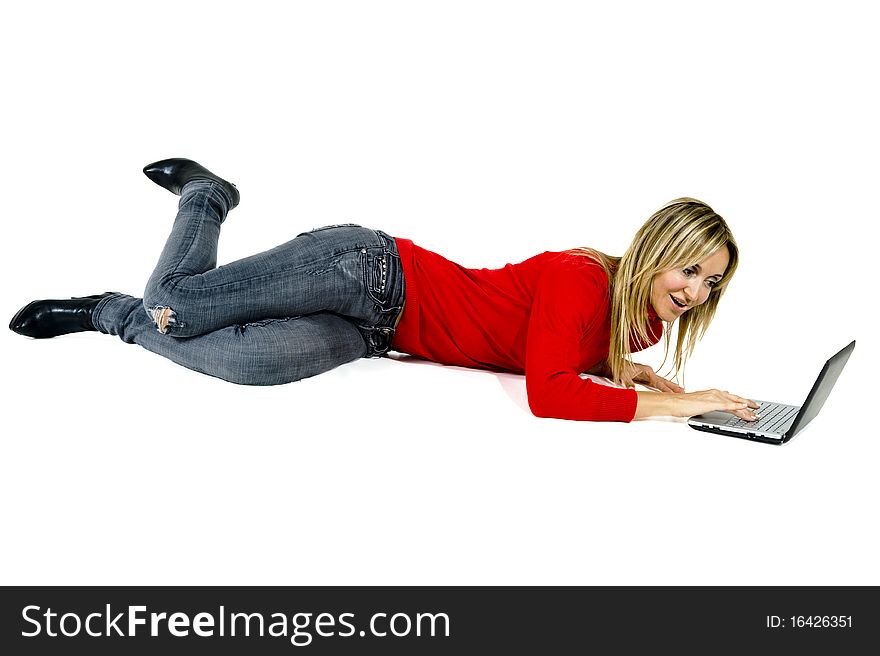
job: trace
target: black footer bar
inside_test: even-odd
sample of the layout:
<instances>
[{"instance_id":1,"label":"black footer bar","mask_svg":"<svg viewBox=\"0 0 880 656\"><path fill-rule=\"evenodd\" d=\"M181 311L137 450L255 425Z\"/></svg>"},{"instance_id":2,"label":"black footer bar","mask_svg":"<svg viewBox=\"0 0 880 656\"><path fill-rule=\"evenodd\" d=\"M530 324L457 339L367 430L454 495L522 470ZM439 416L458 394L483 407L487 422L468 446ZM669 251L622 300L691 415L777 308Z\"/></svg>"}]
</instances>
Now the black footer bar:
<instances>
[{"instance_id":1,"label":"black footer bar","mask_svg":"<svg viewBox=\"0 0 880 656\"><path fill-rule=\"evenodd\" d=\"M7 654L175 654L210 653L289 654L423 654L468 653L480 649L543 653L595 649L625 652L634 649L673 649L675 653L702 653L743 648L796 648L807 653L837 652L850 653L860 645L879 644L878 587L688 587L459 587L82 587L7 587L2 589L0 652Z\"/></svg>"}]
</instances>

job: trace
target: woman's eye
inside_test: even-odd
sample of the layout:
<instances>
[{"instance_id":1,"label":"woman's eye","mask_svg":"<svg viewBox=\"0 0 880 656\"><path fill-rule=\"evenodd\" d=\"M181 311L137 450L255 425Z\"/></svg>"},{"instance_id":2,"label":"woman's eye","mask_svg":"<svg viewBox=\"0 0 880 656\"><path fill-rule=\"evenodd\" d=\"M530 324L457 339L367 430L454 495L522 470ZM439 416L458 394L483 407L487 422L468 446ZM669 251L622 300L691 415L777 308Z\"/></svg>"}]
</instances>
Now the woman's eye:
<instances>
[{"instance_id":1,"label":"woman's eye","mask_svg":"<svg viewBox=\"0 0 880 656\"><path fill-rule=\"evenodd\" d=\"M684 269L683 272L688 277L695 274L695 273L694 269L689 267Z\"/></svg>"}]
</instances>

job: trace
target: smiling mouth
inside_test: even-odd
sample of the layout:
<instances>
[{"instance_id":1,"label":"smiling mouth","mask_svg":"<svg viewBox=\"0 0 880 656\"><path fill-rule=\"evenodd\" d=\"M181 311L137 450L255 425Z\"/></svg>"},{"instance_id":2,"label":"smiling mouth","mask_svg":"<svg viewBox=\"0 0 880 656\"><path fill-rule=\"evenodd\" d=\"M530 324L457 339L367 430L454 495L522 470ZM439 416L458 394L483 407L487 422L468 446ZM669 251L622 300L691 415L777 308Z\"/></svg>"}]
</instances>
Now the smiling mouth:
<instances>
[{"instance_id":1,"label":"smiling mouth","mask_svg":"<svg viewBox=\"0 0 880 656\"><path fill-rule=\"evenodd\" d=\"M670 297L675 305L680 308L682 309L686 309L687 308L687 304L680 301L675 297L671 295L670 296Z\"/></svg>"}]
</instances>

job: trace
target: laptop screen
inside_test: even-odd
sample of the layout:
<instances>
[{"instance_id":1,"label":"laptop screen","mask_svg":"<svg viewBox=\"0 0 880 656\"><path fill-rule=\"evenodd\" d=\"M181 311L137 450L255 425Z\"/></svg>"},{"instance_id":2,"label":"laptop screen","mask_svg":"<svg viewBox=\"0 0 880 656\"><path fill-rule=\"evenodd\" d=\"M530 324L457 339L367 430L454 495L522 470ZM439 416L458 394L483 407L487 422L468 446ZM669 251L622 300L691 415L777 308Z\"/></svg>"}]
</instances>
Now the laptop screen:
<instances>
[{"instance_id":1,"label":"laptop screen","mask_svg":"<svg viewBox=\"0 0 880 656\"><path fill-rule=\"evenodd\" d=\"M827 361L796 418L787 437L789 439L805 426L818 414L845 365L855 345L855 339L852 342Z\"/></svg>"}]
</instances>

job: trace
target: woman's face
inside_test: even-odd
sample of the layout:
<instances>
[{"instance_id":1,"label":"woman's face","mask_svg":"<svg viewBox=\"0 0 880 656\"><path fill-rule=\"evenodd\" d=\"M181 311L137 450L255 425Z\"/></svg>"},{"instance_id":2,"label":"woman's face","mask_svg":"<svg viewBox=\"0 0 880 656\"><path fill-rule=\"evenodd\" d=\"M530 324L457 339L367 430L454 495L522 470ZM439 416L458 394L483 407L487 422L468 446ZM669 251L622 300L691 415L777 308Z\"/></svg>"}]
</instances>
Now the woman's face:
<instances>
[{"instance_id":1,"label":"woman's face","mask_svg":"<svg viewBox=\"0 0 880 656\"><path fill-rule=\"evenodd\" d=\"M706 301L712 289L719 282L727 267L730 259L728 249L724 246L702 261L681 269L670 270L656 275L652 283L651 302L656 313L661 320L668 322L674 321L689 309Z\"/></svg>"}]
</instances>

